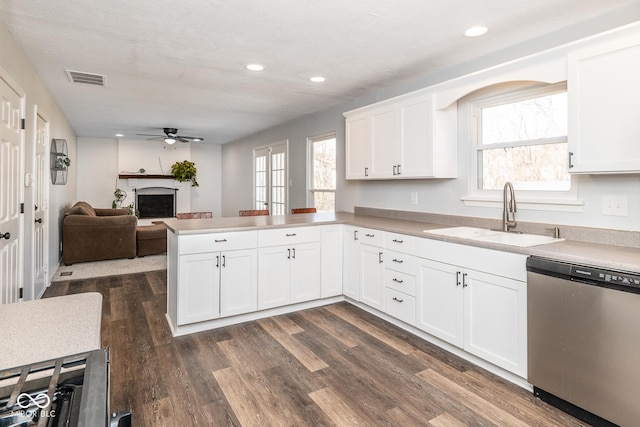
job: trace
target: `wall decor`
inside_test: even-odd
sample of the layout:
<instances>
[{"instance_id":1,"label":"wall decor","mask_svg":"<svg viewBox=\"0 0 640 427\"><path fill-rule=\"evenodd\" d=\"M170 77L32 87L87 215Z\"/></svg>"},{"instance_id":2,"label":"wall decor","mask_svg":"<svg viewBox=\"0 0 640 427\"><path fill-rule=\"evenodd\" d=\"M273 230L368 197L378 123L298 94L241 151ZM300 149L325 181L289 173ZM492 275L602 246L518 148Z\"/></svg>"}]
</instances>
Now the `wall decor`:
<instances>
[{"instance_id":1,"label":"wall decor","mask_svg":"<svg viewBox=\"0 0 640 427\"><path fill-rule=\"evenodd\" d=\"M68 169L72 162L68 156L67 140L63 139L52 139L50 150L50 168L52 185L65 185L68 177Z\"/></svg>"}]
</instances>

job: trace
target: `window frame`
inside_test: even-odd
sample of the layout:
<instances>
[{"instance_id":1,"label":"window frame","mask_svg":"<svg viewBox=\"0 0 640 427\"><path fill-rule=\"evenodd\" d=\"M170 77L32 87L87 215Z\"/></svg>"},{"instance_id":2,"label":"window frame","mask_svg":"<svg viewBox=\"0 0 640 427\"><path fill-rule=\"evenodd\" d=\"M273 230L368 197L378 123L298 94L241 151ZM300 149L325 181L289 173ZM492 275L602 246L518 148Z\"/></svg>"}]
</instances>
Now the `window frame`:
<instances>
[{"instance_id":1,"label":"window frame","mask_svg":"<svg viewBox=\"0 0 640 427\"><path fill-rule=\"evenodd\" d=\"M568 142L569 136L546 138L539 140L533 145L530 140L525 142L515 141L511 142L490 144L490 148L480 144L481 130L481 109L568 91L567 90L567 81L551 84L536 82L512 82L494 85L480 90L460 101L467 105L468 127L469 170L467 195L461 198L466 206L494 207L502 205L502 189L494 190L479 189L480 176L479 153L489 149L531 146ZM583 202L578 199L578 179L570 173L570 190L517 190L518 205L519 209L528 210L539 210L581 212L583 208ZM567 166L570 156L567 152Z\"/></svg>"},{"instance_id":2,"label":"window frame","mask_svg":"<svg viewBox=\"0 0 640 427\"><path fill-rule=\"evenodd\" d=\"M336 189L320 189L314 188L314 170L313 166L314 162L313 153L314 153L313 146L314 143L334 138L336 146L336 174L337 172L337 132L332 131L317 135L308 137L307 138L307 165L306 200L306 205L309 207L315 207L314 201L315 203L314 193L318 192L329 193L334 193L334 213L336 209L337 176L336 179Z\"/></svg>"}]
</instances>

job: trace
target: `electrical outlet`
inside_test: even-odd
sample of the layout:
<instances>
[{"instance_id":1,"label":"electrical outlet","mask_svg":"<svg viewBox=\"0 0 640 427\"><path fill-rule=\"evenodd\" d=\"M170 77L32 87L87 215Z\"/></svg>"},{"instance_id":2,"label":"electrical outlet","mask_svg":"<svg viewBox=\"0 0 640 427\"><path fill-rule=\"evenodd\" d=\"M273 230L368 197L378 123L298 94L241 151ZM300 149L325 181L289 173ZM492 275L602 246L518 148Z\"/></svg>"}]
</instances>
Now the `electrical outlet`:
<instances>
[{"instance_id":1,"label":"electrical outlet","mask_svg":"<svg viewBox=\"0 0 640 427\"><path fill-rule=\"evenodd\" d=\"M625 195L603 195L602 215L619 216L628 216L628 197Z\"/></svg>"},{"instance_id":2,"label":"electrical outlet","mask_svg":"<svg viewBox=\"0 0 640 427\"><path fill-rule=\"evenodd\" d=\"M418 193L416 191L412 191L411 194L411 204L417 205L418 203Z\"/></svg>"}]
</instances>

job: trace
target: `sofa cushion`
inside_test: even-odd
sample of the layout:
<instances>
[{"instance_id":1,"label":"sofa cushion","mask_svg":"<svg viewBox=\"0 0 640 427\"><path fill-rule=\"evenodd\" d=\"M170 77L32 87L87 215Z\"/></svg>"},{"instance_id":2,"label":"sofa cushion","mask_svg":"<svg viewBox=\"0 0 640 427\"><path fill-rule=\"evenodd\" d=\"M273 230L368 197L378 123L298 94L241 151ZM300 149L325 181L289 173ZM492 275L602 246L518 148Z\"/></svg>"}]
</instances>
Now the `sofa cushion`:
<instances>
[{"instance_id":1,"label":"sofa cushion","mask_svg":"<svg viewBox=\"0 0 640 427\"><path fill-rule=\"evenodd\" d=\"M78 215L95 216L95 214L92 215L92 214L86 207L82 206L75 205L69 209L65 214L65 216L68 215Z\"/></svg>"},{"instance_id":2,"label":"sofa cushion","mask_svg":"<svg viewBox=\"0 0 640 427\"><path fill-rule=\"evenodd\" d=\"M88 215L92 216L96 216L96 213L93 207L88 203L83 201L79 201L73 206L76 207L81 207L85 208L88 212Z\"/></svg>"}]
</instances>

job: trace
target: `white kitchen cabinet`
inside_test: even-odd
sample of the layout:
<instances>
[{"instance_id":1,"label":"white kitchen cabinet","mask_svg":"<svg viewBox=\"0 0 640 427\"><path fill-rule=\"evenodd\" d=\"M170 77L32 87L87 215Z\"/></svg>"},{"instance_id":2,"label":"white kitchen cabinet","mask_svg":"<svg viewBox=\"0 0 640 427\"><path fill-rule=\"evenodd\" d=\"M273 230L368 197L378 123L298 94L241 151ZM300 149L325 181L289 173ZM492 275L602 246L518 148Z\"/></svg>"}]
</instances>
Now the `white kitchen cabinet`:
<instances>
[{"instance_id":1,"label":"white kitchen cabinet","mask_svg":"<svg viewBox=\"0 0 640 427\"><path fill-rule=\"evenodd\" d=\"M177 289L177 324L182 325L214 319L220 317L219 294L219 273L216 264L217 260L215 253L200 253L196 254L180 255L178 263L178 277L179 285Z\"/></svg>"},{"instance_id":2,"label":"white kitchen cabinet","mask_svg":"<svg viewBox=\"0 0 640 427\"><path fill-rule=\"evenodd\" d=\"M336 296L343 294L343 225L327 225L322 227L321 266L321 298Z\"/></svg>"},{"instance_id":3,"label":"white kitchen cabinet","mask_svg":"<svg viewBox=\"0 0 640 427\"><path fill-rule=\"evenodd\" d=\"M344 114L346 118L346 179L353 179L447 178L457 176L457 119L455 106L444 110L435 110L433 100L434 94L420 91L361 108Z\"/></svg>"},{"instance_id":4,"label":"white kitchen cabinet","mask_svg":"<svg viewBox=\"0 0 640 427\"><path fill-rule=\"evenodd\" d=\"M268 247L260 248L258 254L258 272L259 276L258 289L258 309L265 309L320 298L320 279L321 273L320 268L321 246L320 242L313 242L286 246Z\"/></svg>"},{"instance_id":5,"label":"white kitchen cabinet","mask_svg":"<svg viewBox=\"0 0 640 427\"><path fill-rule=\"evenodd\" d=\"M346 179L366 179L369 166L369 157L370 153L369 146L369 122L368 113L365 111L352 115L346 119L345 127L346 139Z\"/></svg>"},{"instance_id":6,"label":"white kitchen cabinet","mask_svg":"<svg viewBox=\"0 0 640 427\"><path fill-rule=\"evenodd\" d=\"M360 298L360 274L359 251L359 229L353 226L345 225L343 229L343 292L345 296L359 302Z\"/></svg>"},{"instance_id":7,"label":"white kitchen cabinet","mask_svg":"<svg viewBox=\"0 0 640 427\"><path fill-rule=\"evenodd\" d=\"M459 347L472 354L525 378L527 373L526 312L526 282L522 278L525 274L525 256L479 248L434 241L419 244L417 254L442 259L449 262L436 261L432 259L416 258L417 292L416 326L434 336ZM471 266L486 271L473 270ZM523 270L510 275L516 269Z\"/></svg>"},{"instance_id":8,"label":"white kitchen cabinet","mask_svg":"<svg viewBox=\"0 0 640 427\"><path fill-rule=\"evenodd\" d=\"M640 66L640 33L614 39L572 52L568 56L568 135L571 173L636 173L640 171L640 145L637 140L640 133L640 121L637 116L640 109L640 85L638 81L638 70Z\"/></svg>"},{"instance_id":9,"label":"white kitchen cabinet","mask_svg":"<svg viewBox=\"0 0 640 427\"><path fill-rule=\"evenodd\" d=\"M220 275L220 316L223 317L241 314L251 312L257 309L257 249L248 249L224 252L217 254L217 264Z\"/></svg>"},{"instance_id":10,"label":"white kitchen cabinet","mask_svg":"<svg viewBox=\"0 0 640 427\"><path fill-rule=\"evenodd\" d=\"M365 228L361 228L358 233L359 239L359 249L360 301L379 310L384 312L384 232L377 230Z\"/></svg>"}]
</instances>

